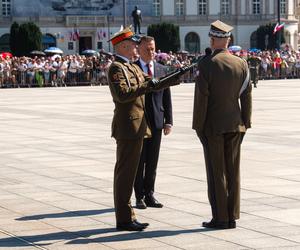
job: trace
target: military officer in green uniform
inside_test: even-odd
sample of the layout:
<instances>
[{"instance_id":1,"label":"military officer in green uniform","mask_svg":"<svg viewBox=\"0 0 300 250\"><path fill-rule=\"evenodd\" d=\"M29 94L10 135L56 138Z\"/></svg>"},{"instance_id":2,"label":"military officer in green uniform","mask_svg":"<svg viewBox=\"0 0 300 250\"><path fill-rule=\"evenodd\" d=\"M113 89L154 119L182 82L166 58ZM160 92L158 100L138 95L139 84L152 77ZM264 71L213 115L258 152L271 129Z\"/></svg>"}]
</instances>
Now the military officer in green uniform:
<instances>
[{"instance_id":1,"label":"military officer in green uniform","mask_svg":"<svg viewBox=\"0 0 300 250\"><path fill-rule=\"evenodd\" d=\"M236 221L240 216L240 146L244 135L246 131L251 125L251 108L252 102L248 66L246 61L229 53L227 49L230 38L232 27L220 21L216 21L211 24L211 28L209 33L211 46L213 54L204 58L199 61L195 89L194 102L193 125L202 144L204 152L206 167L208 190L208 196L212 212L212 219L208 222L203 222L202 227L221 229L236 228Z\"/></svg>"},{"instance_id":2,"label":"military officer in green uniform","mask_svg":"<svg viewBox=\"0 0 300 250\"><path fill-rule=\"evenodd\" d=\"M143 145L143 139L146 137L151 137L151 132L148 125L145 110L145 105L144 94L153 91L163 89L172 85L179 84L179 77L171 78L167 81L162 82L149 76L141 71L138 66L130 62L131 59L137 56L137 45L139 40L129 28L127 28L117 33L112 37L111 41L116 53L116 59L110 66L108 70L108 80L111 93L115 106L112 124L112 135L116 140L117 148L115 169L114 170L114 199L116 219L116 226L118 230L137 231L142 231L150 224L137 221L134 211L131 205L131 198L135 178Z\"/></svg>"},{"instance_id":3,"label":"military officer in green uniform","mask_svg":"<svg viewBox=\"0 0 300 250\"><path fill-rule=\"evenodd\" d=\"M252 53L251 51L250 56L247 61L248 61L249 66L250 70L250 79L256 89L257 85L259 76L259 71L261 63L261 58L257 56L253 51Z\"/></svg>"}]
</instances>

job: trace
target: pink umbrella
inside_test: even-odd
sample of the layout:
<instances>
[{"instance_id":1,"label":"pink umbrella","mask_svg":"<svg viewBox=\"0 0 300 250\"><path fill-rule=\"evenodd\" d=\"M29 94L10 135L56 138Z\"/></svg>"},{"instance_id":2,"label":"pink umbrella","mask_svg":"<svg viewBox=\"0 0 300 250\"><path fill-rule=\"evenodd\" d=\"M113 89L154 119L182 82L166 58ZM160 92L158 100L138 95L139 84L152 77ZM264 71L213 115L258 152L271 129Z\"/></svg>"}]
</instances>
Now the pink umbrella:
<instances>
[{"instance_id":1,"label":"pink umbrella","mask_svg":"<svg viewBox=\"0 0 300 250\"><path fill-rule=\"evenodd\" d=\"M156 59L159 60L168 60L169 59L169 55L166 53L162 53L164 52L156 54Z\"/></svg>"}]
</instances>

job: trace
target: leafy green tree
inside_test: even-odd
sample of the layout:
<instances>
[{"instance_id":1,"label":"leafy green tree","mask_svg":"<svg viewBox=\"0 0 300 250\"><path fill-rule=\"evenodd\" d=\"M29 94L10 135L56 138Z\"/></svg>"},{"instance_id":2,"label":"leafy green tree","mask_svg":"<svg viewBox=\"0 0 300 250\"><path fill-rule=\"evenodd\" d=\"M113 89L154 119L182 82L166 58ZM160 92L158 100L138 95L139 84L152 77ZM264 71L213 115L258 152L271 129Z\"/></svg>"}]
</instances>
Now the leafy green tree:
<instances>
[{"instance_id":1,"label":"leafy green tree","mask_svg":"<svg viewBox=\"0 0 300 250\"><path fill-rule=\"evenodd\" d=\"M147 34L155 38L156 45L157 49L161 49L160 50L165 52L172 51L176 52L178 51L180 47L179 26L169 23L161 23L159 24L153 24L148 27L148 31Z\"/></svg>"},{"instance_id":2,"label":"leafy green tree","mask_svg":"<svg viewBox=\"0 0 300 250\"><path fill-rule=\"evenodd\" d=\"M281 38L281 43L285 43L284 32L284 28L282 29L278 32L274 34L273 35L274 28L276 24L272 24L270 23L265 25L259 26L259 27L256 32L257 34L257 48L262 49L260 50L269 49L275 49L278 47L277 40L278 42L278 37L280 34ZM267 48L266 45L266 36L267 38Z\"/></svg>"},{"instance_id":3,"label":"leafy green tree","mask_svg":"<svg viewBox=\"0 0 300 250\"><path fill-rule=\"evenodd\" d=\"M42 34L39 27L34 23L32 22L30 22L26 25L28 25L28 28L30 36L28 41L29 43L28 48L29 46L29 52L35 50L41 50L42 46Z\"/></svg>"},{"instance_id":4,"label":"leafy green tree","mask_svg":"<svg viewBox=\"0 0 300 250\"><path fill-rule=\"evenodd\" d=\"M11 44L9 45L13 46L16 55L20 56L23 55L29 55L31 51L36 50L40 50L42 47L42 34L39 27L35 24L31 22L27 22L29 23L24 23L20 25L18 29L16 29L18 24L14 24L12 26L14 25L14 33L13 37L17 40L11 40Z\"/></svg>"},{"instance_id":5,"label":"leafy green tree","mask_svg":"<svg viewBox=\"0 0 300 250\"><path fill-rule=\"evenodd\" d=\"M18 36L19 32L19 24L16 22L15 22L11 25L10 32L10 36L9 41L10 45L10 49L13 55L19 56L20 55L19 46L19 41L20 41Z\"/></svg>"}]
</instances>

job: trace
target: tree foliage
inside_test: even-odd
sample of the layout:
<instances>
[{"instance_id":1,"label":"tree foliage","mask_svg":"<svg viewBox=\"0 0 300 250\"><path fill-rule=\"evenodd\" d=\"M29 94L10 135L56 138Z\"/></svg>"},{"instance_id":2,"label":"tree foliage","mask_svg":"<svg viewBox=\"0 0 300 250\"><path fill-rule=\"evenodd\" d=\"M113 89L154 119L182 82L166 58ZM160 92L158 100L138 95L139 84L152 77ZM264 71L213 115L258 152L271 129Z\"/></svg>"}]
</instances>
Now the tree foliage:
<instances>
[{"instance_id":1,"label":"tree foliage","mask_svg":"<svg viewBox=\"0 0 300 250\"><path fill-rule=\"evenodd\" d=\"M29 55L31 51L36 50L41 50L42 46L42 34L39 27L35 24L32 22L27 22L29 23L24 23L19 26L17 23L13 23L11 27L11 35L10 44L11 50L15 55L20 56L25 55Z\"/></svg>"},{"instance_id":2,"label":"tree foliage","mask_svg":"<svg viewBox=\"0 0 300 250\"><path fill-rule=\"evenodd\" d=\"M18 35L19 31L19 24L16 22L15 22L11 25L10 32L10 37L9 39L10 49L13 55L19 56L20 55L19 46L19 39Z\"/></svg>"},{"instance_id":3,"label":"tree foliage","mask_svg":"<svg viewBox=\"0 0 300 250\"><path fill-rule=\"evenodd\" d=\"M262 25L256 30L257 48L258 48L262 50L269 49L267 50L272 50L277 48L278 46L278 40L279 34L281 37L281 44L284 43L285 43L284 32L284 28L282 29L278 32L274 34L273 35L274 28L276 24L272 24L270 23L266 25Z\"/></svg>"},{"instance_id":4,"label":"tree foliage","mask_svg":"<svg viewBox=\"0 0 300 250\"><path fill-rule=\"evenodd\" d=\"M169 23L162 23L158 24L153 24L148 27L148 35L154 37L155 39L157 49L159 49L162 51L166 52L171 51L176 52L179 50L180 46L179 26Z\"/></svg>"}]
</instances>

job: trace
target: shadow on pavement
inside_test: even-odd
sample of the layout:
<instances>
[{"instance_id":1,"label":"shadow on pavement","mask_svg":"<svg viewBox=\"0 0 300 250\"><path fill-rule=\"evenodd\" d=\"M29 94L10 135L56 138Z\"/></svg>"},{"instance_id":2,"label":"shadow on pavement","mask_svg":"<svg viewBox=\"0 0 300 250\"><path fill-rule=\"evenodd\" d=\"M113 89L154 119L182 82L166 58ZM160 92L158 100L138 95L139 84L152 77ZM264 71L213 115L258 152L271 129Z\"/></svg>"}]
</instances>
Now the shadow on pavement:
<instances>
[{"instance_id":1,"label":"shadow on pavement","mask_svg":"<svg viewBox=\"0 0 300 250\"><path fill-rule=\"evenodd\" d=\"M20 247L24 246L25 242L31 243L35 245L39 245L42 246L46 245L50 245L57 241L62 241L71 240L66 244L84 244L95 243L116 242L133 240L145 238L152 238L172 236L183 234L210 231L210 229L203 228L191 229L183 230L185 229L177 230L160 230L152 231L136 232L132 232L124 233L124 231L119 233L115 228L107 228L103 229L95 229L78 231L60 232L46 234L27 236L16 236L19 238L9 237L0 239L0 247ZM96 237L94 236L106 234L108 233L117 233L114 235ZM93 239L87 239L91 236L93 236Z\"/></svg>"},{"instance_id":2,"label":"shadow on pavement","mask_svg":"<svg viewBox=\"0 0 300 250\"><path fill-rule=\"evenodd\" d=\"M114 209L112 208L107 208L109 209L93 210L88 210L70 211L61 213L43 214L27 216L22 217L15 219L19 221L38 220L48 218L56 218L73 217L88 216L102 214L107 213L114 212Z\"/></svg>"},{"instance_id":3,"label":"shadow on pavement","mask_svg":"<svg viewBox=\"0 0 300 250\"><path fill-rule=\"evenodd\" d=\"M68 242L67 244L80 244L99 243L116 242L127 241L145 238L158 238L162 237L175 236L180 234L197 233L209 231L213 230L212 229L202 228L198 228L194 229L190 229L172 230L162 230L148 231L138 232L124 233L120 235L113 235L101 237L90 239L76 239Z\"/></svg>"}]
</instances>

